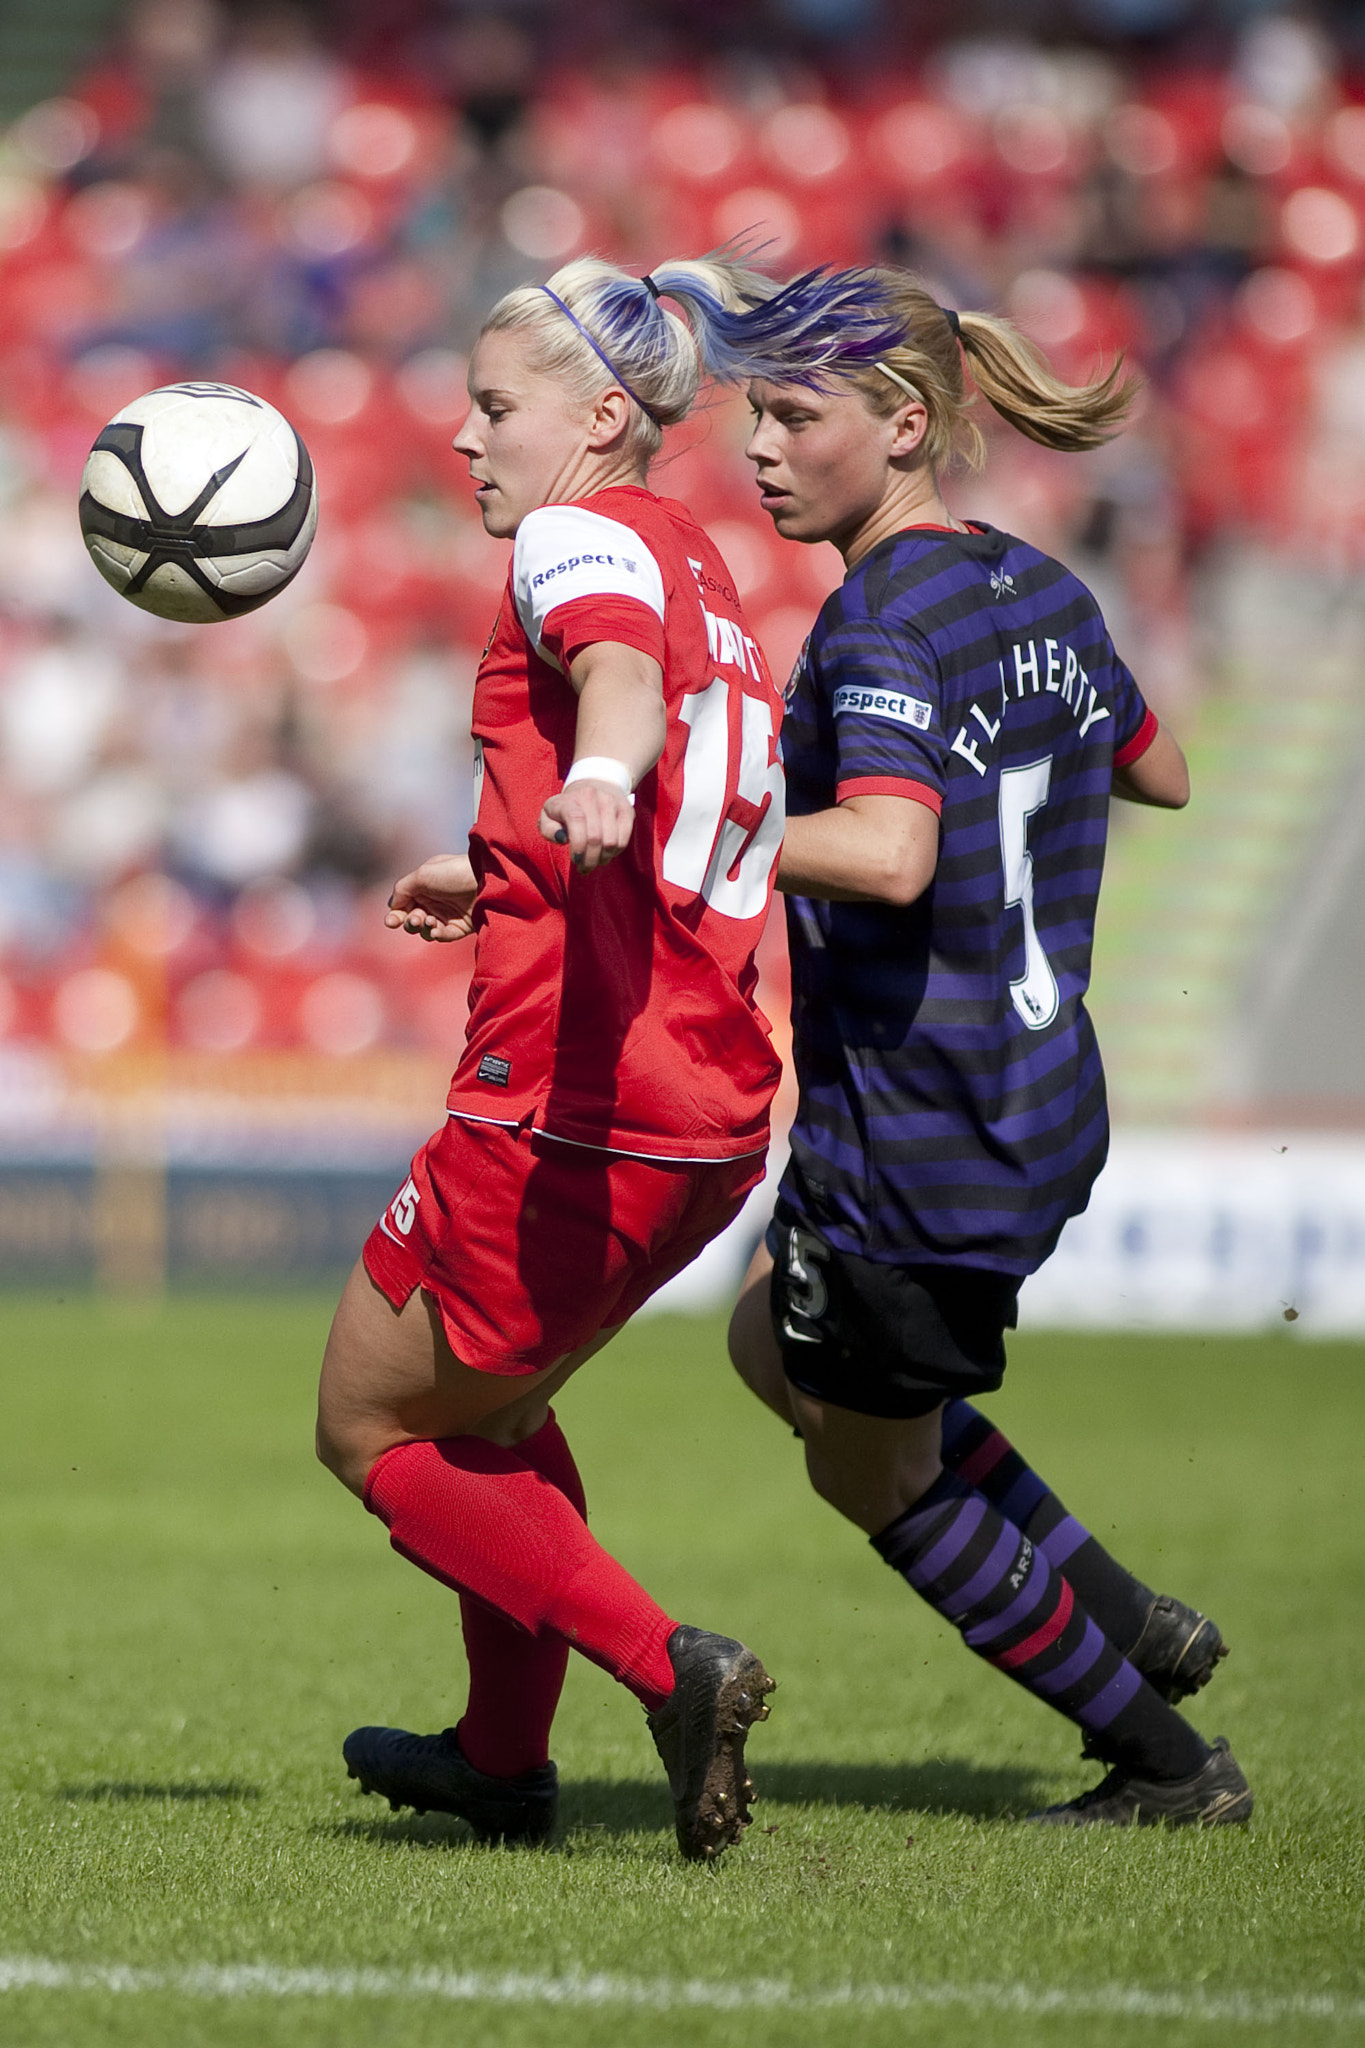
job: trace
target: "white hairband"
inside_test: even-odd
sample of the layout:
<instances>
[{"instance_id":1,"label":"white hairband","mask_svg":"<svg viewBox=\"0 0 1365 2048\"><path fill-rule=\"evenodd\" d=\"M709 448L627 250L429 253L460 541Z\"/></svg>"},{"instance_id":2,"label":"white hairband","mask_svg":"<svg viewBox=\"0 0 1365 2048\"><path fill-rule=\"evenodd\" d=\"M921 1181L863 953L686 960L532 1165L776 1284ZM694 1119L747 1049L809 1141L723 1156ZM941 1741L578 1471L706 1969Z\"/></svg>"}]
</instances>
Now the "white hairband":
<instances>
[{"instance_id":1,"label":"white hairband","mask_svg":"<svg viewBox=\"0 0 1365 2048\"><path fill-rule=\"evenodd\" d=\"M922 393L911 383L879 359L872 366L895 384L913 401L922 404L926 403Z\"/></svg>"}]
</instances>

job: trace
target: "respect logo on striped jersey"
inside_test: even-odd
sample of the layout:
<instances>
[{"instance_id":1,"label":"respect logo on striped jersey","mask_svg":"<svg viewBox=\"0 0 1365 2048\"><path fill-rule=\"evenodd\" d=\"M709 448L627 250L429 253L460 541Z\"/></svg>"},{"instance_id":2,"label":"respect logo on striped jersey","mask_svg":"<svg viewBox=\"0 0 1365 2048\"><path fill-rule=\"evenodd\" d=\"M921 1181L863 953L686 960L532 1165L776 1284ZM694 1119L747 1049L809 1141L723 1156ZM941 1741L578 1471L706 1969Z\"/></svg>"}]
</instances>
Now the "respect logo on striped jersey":
<instances>
[{"instance_id":1,"label":"respect logo on striped jersey","mask_svg":"<svg viewBox=\"0 0 1365 2048\"><path fill-rule=\"evenodd\" d=\"M932 709L930 703L897 692L877 690L860 686L846 685L835 690L831 707L835 716L845 712L883 717L920 730L927 729L931 723Z\"/></svg>"}]
</instances>

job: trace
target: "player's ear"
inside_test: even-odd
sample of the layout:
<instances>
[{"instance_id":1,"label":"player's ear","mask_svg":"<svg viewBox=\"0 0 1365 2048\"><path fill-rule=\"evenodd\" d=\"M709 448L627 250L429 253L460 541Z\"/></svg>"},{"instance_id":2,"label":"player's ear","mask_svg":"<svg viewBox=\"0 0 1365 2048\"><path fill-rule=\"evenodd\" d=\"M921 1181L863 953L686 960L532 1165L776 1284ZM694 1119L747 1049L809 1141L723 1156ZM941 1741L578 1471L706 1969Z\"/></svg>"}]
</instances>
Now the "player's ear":
<instances>
[{"instance_id":1,"label":"player's ear","mask_svg":"<svg viewBox=\"0 0 1365 2048\"><path fill-rule=\"evenodd\" d=\"M928 428L928 409L920 402L912 400L899 409L893 420L894 431L889 453L892 459L903 459L914 454L922 447Z\"/></svg>"},{"instance_id":2,"label":"player's ear","mask_svg":"<svg viewBox=\"0 0 1365 2048\"><path fill-rule=\"evenodd\" d=\"M595 400L589 427L588 445L595 451L604 451L620 439L628 427L630 415L630 401L620 387L608 387Z\"/></svg>"}]
</instances>

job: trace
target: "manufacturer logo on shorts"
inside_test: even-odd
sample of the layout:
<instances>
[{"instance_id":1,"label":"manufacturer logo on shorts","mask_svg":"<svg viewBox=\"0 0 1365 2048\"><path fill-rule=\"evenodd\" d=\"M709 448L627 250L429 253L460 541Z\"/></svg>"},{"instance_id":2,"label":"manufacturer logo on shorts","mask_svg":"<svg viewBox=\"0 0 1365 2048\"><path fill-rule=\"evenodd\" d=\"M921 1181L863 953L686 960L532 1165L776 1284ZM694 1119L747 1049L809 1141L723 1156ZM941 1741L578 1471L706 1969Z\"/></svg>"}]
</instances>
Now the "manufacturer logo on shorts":
<instances>
[{"instance_id":1,"label":"manufacturer logo on shorts","mask_svg":"<svg viewBox=\"0 0 1365 2048\"><path fill-rule=\"evenodd\" d=\"M481 1057L477 1071L477 1078L492 1085L507 1088L510 1079L511 1067L510 1061L501 1057L488 1054Z\"/></svg>"}]
</instances>

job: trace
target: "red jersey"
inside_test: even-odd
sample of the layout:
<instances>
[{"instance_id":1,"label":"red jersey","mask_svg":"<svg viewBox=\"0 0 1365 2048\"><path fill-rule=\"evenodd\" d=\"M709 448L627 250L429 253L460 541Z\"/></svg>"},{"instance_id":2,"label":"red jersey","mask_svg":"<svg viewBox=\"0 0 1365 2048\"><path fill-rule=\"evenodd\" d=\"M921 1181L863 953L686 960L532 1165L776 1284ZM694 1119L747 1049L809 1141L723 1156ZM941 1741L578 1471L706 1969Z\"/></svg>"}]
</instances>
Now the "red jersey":
<instances>
[{"instance_id":1,"label":"red jersey","mask_svg":"<svg viewBox=\"0 0 1365 2048\"><path fill-rule=\"evenodd\" d=\"M467 1046L447 1098L452 1113L534 1128L575 1144L667 1160L725 1160L763 1149L780 1066L755 999L754 953L767 915L784 824L783 776L776 746L782 707L719 552L683 506L638 488L620 487L534 512L520 525L503 603L473 693L477 807L469 852L479 883ZM566 671L581 648L605 640L628 644L661 664L668 734L659 764L639 783L631 844L609 866L586 875L538 831L539 810L573 764L578 703Z\"/></svg>"}]
</instances>

